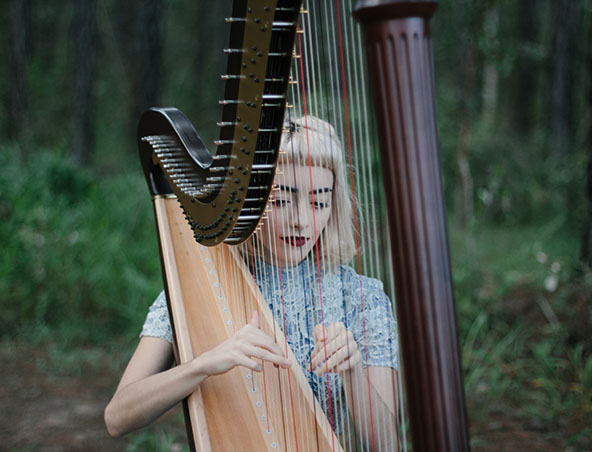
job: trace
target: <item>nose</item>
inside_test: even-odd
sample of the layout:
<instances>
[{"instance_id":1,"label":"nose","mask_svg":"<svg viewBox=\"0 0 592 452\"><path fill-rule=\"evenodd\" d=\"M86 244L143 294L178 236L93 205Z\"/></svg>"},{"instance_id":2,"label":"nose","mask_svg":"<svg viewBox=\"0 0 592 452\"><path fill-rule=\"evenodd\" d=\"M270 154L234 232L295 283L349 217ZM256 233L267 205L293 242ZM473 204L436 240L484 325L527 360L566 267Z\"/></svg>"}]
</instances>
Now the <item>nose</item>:
<instances>
[{"instance_id":1,"label":"nose","mask_svg":"<svg viewBox=\"0 0 592 452\"><path fill-rule=\"evenodd\" d=\"M301 231L307 230L308 228L312 226L313 218L312 213L312 209L308 200L299 199L295 208L292 213L291 223L292 226Z\"/></svg>"}]
</instances>

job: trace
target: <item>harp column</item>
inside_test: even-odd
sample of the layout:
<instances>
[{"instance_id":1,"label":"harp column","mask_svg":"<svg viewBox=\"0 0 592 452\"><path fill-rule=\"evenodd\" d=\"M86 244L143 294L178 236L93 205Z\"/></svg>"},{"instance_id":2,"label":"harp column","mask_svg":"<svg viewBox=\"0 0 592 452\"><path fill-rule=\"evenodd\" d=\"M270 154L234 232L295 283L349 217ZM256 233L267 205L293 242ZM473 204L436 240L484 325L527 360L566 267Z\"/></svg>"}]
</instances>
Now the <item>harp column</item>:
<instances>
[{"instance_id":1,"label":"harp column","mask_svg":"<svg viewBox=\"0 0 592 452\"><path fill-rule=\"evenodd\" d=\"M432 53L429 20L437 6L437 1L421 0L359 0L354 14L364 28L384 177L395 274L396 303L403 359L402 363L414 451L469 451L459 354L456 333L455 313L439 156L434 94Z\"/></svg>"}]
</instances>

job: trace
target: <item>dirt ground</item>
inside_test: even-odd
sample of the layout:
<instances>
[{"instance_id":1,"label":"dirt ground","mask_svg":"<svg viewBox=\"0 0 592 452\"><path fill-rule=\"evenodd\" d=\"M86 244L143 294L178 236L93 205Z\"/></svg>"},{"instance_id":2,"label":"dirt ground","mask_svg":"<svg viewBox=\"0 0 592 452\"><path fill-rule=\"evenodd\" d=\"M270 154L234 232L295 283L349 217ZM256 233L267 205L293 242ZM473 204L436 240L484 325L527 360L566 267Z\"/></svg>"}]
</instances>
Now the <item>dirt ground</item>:
<instances>
[{"instance_id":1,"label":"dirt ground","mask_svg":"<svg viewBox=\"0 0 592 452\"><path fill-rule=\"evenodd\" d=\"M66 371L44 348L4 343L0 348L0 434L0 451L20 452L29 451L51 452L64 451L108 451L112 452L158 450L164 446L150 446L137 438L112 439L107 433L103 420L103 410L117 384L121 371L118 364L113 366L106 354L92 355L100 362L90 366L66 366ZM497 452L512 451L525 452L568 451L562 441L550 439L540 432L523 430L521 424L510 417L502 416L484 423L471 425L471 439L473 452ZM180 406L172 410L151 428L151 432L165 432L169 435L166 450L178 451L186 444Z\"/></svg>"},{"instance_id":2,"label":"dirt ground","mask_svg":"<svg viewBox=\"0 0 592 452\"><path fill-rule=\"evenodd\" d=\"M75 369L75 375L65 375L51 361L51 356L41 349L23 345L3 344L0 349L0 451L35 451L46 452L69 451L104 451L117 452L132 449L133 440L129 438L115 439L108 436L103 419L103 410L116 386L120 375L108 362L88 368ZM180 409L171 410L152 430L169 428L184 440ZM180 444L175 444L174 449L181 449Z\"/></svg>"}]
</instances>

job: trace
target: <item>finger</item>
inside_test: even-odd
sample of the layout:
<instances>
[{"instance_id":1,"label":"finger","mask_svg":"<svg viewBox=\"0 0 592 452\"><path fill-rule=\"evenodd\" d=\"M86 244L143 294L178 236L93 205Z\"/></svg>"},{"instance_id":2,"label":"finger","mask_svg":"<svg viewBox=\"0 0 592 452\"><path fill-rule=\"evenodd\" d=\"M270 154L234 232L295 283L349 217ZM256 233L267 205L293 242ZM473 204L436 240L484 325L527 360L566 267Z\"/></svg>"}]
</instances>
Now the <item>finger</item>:
<instances>
[{"instance_id":1,"label":"finger","mask_svg":"<svg viewBox=\"0 0 592 452\"><path fill-rule=\"evenodd\" d=\"M247 355L266 361L276 364L285 368L290 367L292 363L287 359L281 355L276 354L264 349L254 346L250 346L246 351Z\"/></svg>"},{"instance_id":2,"label":"finger","mask_svg":"<svg viewBox=\"0 0 592 452\"><path fill-rule=\"evenodd\" d=\"M320 366L325 362L335 353L340 349L338 342L334 342L330 344L323 344L317 348L317 347L314 348L310 358L310 368L315 369Z\"/></svg>"},{"instance_id":3,"label":"finger","mask_svg":"<svg viewBox=\"0 0 592 452\"><path fill-rule=\"evenodd\" d=\"M273 341L270 337L258 330L253 329L251 334L247 334L244 336L237 339L234 345L236 352L242 354L249 356L256 356L263 359L259 351L264 350L265 352L278 357L278 359L270 360L284 367L289 367L292 363L286 359L285 354L279 345Z\"/></svg>"},{"instance_id":4,"label":"finger","mask_svg":"<svg viewBox=\"0 0 592 452\"><path fill-rule=\"evenodd\" d=\"M311 354L311 368L316 368L324 361L325 361L340 350L344 348L346 349L348 354L353 354L358 348L356 341L355 341L352 333L344 329L340 330L339 334L330 341L331 342L318 344L313 350Z\"/></svg>"},{"instance_id":5,"label":"finger","mask_svg":"<svg viewBox=\"0 0 592 452\"><path fill-rule=\"evenodd\" d=\"M275 342L273 338L264 333L260 330L252 330L250 335L246 338L245 342L250 345L259 347L267 350L275 354L285 357L285 354L281 347Z\"/></svg>"},{"instance_id":6,"label":"finger","mask_svg":"<svg viewBox=\"0 0 592 452\"><path fill-rule=\"evenodd\" d=\"M315 342L322 341L327 341L341 333L342 331L346 331L345 325L341 322L335 322L325 327L323 324L316 325L313 331L314 335Z\"/></svg>"},{"instance_id":7,"label":"finger","mask_svg":"<svg viewBox=\"0 0 592 452\"><path fill-rule=\"evenodd\" d=\"M358 365L361 361L361 354L358 349L354 354L349 355L348 353L344 355L341 351L331 357L327 362L325 366L321 366L316 370L316 374L320 376L329 372L334 373L341 372L352 368Z\"/></svg>"},{"instance_id":8,"label":"finger","mask_svg":"<svg viewBox=\"0 0 592 452\"><path fill-rule=\"evenodd\" d=\"M334 354L326 361L326 365L323 366L316 370L324 372L334 372L336 367L342 363L348 361L352 355L348 352L347 348L342 348Z\"/></svg>"},{"instance_id":9,"label":"finger","mask_svg":"<svg viewBox=\"0 0 592 452\"><path fill-rule=\"evenodd\" d=\"M253 312L251 320L249 324L250 325L258 329L260 328L260 319L258 311L253 311Z\"/></svg>"},{"instance_id":10,"label":"finger","mask_svg":"<svg viewBox=\"0 0 592 452\"><path fill-rule=\"evenodd\" d=\"M325 372L330 371L343 360L346 360L358 353L359 353L359 348L357 343L354 338L353 334L349 331L345 330L340 333L335 339L327 344L326 345L324 350L313 351L311 355L311 363L309 371L313 370Z\"/></svg>"},{"instance_id":11,"label":"finger","mask_svg":"<svg viewBox=\"0 0 592 452\"><path fill-rule=\"evenodd\" d=\"M334 368L349 357L348 353L346 348L342 348L335 353L329 356L327 360L326 360L320 365L313 369L317 375L321 375L328 372L332 372Z\"/></svg>"},{"instance_id":12,"label":"finger","mask_svg":"<svg viewBox=\"0 0 592 452\"><path fill-rule=\"evenodd\" d=\"M326 336L325 341L329 341L336 337L344 332L348 331L347 330L345 326L342 322L335 322L328 325L325 330L326 332Z\"/></svg>"},{"instance_id":13,"label":"finger","mask_svg":"<svg viewBox=\"0 0 592 452\"><path fill-rule=\"evenodd\" d=\"M325 335L325 328L323 324L319 324L314 327L313 334L314 339L315 343L317 342L324 341Z\"/></svg>"},{"instance_id":14,"label":"finger","mask_svg":"<svg viewBox=\"0 0 592 452\"><path fill-rule=\"evenodd\" d=\"M334 372L342 372L351 369L355 367L361 363L362 359L361 353L358 350L358 353L357 353L348 360L345 361L335 367Z\"/></svg>"},{"instance_id":15,"label":"finger","mask_svg":"<svg viewBox=\"0 0 592 452\"><path fill-rule=\"evenodd\" d=\"M236 357L236 361L237 365L245 367L254 371L258 372L262 371L263 368L261 364L255 361L247 356L243 355L240 355Z\"/></svg>"},{"instance_id":16,"label":"finger","mask_svg":"<svg viewBox=\"0 0 592 452\"><path fill-rule=\"evenodd\" d=\"M326 327L321 324L317 325L314 329L315 345L315 349L324 348L324 345L337 338L343 335L349 333L345 326L342 322L335 322Z\"/></svg>"}]
</instances>

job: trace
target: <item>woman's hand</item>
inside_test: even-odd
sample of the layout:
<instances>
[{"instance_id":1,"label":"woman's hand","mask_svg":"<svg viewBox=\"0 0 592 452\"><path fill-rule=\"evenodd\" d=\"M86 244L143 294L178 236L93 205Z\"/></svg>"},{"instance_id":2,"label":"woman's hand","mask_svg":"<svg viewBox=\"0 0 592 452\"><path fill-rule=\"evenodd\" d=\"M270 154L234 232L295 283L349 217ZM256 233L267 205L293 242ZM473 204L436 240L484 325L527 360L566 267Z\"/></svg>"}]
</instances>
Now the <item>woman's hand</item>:
<instances>
[{"instance_id":1,"label":"woman's hand","mask_svg":"<svg viewBox=\"0 0 592 452\"><path fill-rule=\"evenodd\" d=\"M105 410L105 422L110 434L117 437L135 430L152 422L177 403L193 392L198 385L210 376L226 372L238 365L244 366L259 372L263 367L255 359L265 360L288 368L291 364L284 356L281 349L274 340L259 329L259 316L255 311L250 323L239 330L231 337L216 347L186 363L168 369L173 356L173 346L162 339L153 337L142 337L132 358L111 401Z\"/></svg>"},{"instance_id":2,"label":"woman's hand","mask_svg":"<svg viewBox=\"0 0 592 452\"><path fill-rule=\"evenodd\" d=\"M214 348L200 355L196 359L200 364L200 370L207 375L215 375L224 373L237 366L243 366L255 371L262 371L262 365L253 358L268 361L276 365L286 368L291 366L291 362L287 359L278 344L269 336L260 330L260 323L259 314L255 311L250 322L239 330L231 337Z\"/></svg>"},{"instance_id":3,"label":"woman's hand","mask_svg":"<svg viewBox=\"0 0 592 452\"><path fill-rule=\"evenodd\" d=\"M307 367L309 371L314 371L318 377L328 372L340 372L350 370L354 368L361 363L361 353L355 340L352 333L346 329L345 325L341 322L337 322L325 327L321 323L314 328L314 334L315 346L311 354L311 362Z\"/></svg>"}]
</instances>

